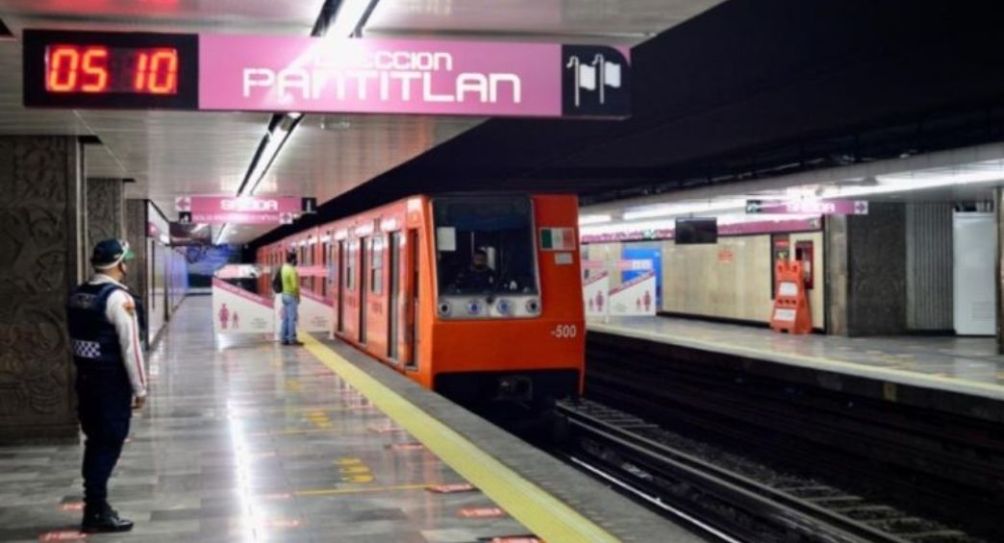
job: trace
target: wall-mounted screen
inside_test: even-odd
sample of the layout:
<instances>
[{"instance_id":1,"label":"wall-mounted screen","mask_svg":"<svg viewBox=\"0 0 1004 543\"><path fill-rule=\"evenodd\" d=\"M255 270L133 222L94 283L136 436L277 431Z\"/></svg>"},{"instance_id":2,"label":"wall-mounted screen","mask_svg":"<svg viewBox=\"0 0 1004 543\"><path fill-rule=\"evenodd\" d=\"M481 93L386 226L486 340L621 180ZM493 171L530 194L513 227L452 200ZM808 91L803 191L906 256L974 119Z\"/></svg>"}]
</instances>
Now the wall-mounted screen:
<instances>
[{"instance_id":1,"label":"wall-mounted screen","mask_svg":"<svg viewBox=\"0 0 1004 543\"><path fill-rule=\"evenodd\" d=\"M688 244L717 244L718 230L717 219L713 217L711 218L677 218L675 224L675 241L677 245Z\"/></svg>"},{"instance_id":2,"label":"wall-mounted screen","mask_svg":"<svg viewBox=\"0 0 1004 543\"><path fill-rule=\"evenodd\" d=\"M210 225L204 224L170 222L170 241L172 246L193 245L210 245L212 237Z\"/></svg>"}]
</instances>

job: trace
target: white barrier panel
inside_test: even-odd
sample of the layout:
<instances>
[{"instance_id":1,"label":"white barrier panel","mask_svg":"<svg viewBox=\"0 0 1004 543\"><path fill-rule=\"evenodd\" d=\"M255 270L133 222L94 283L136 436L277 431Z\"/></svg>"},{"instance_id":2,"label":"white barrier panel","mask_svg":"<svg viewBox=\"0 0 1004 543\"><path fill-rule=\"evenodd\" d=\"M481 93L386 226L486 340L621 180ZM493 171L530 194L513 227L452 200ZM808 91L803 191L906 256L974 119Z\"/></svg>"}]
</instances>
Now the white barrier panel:
<instances>
[{"instance_id":1,"label":"white barrier panel","mask_svg":"<svg viewBox=\"0 0 1004 543\"><path fill-rule=\"evenodd\" d=\"M332 300L325 299L313 293L306 291L301 291L301 303L299 307L299 322L298 329L309 332L320 332L329 333L333 331L333 316L334 312Z\"/></svg>"},{"instance_id":2,"label":"white barrier panel","mask_svg":"<svg viewBox=\"0 0 1004 543\"><path fill-rule=\"evenodd\" d=\"M283 309L282 300L282 294L276 293L273 298L273 318L274 322L273 331L273 339L279 342L282 337L282 332L281 328L283 315L282 314Z\"/></svg>"},{"instance_id":3,"label":"white barrier panel","mask_svg":"<svg viewBox=\"0 0 1004 543\"><path fill-rule=\"evenodd\" d=\"M609 315L614 316L654 316L656 312L656 302L655 298L656 286L655 273L650 271L640 275L610 291L609 300Z\"/></svg>"},{"instance_id":4,"label":"white barrier panel","mask_svg":"<svg viewBox=\"0 0 1004 543\"><path fill-rule=\"evenodd\" d=\"M333 330L333 301L324 299L310 292L301 289L301 297L298 309L298 317L297 330L308 332L323 332L330 335ZM282 315L283 309L281 295L277 294L274 299L273 310L275 321L273 334L277 341L281 337Z\"/></svg>"},{"instance_id":5,"label":"white barrier panel","mask_svg":"<svg viewBox=\"0 0 1004 543\"><path fill-rule=\"evenodd\" d=\"M212 296L214 332L219 333L265 334L271 333L274 327L274 319L271 304L267 299L221 280L214 277L212 284Z\"/></svg>"},{"instance_id":6,"label":"white barrier panel","mask_svg":"<svg viewBox=\"0 0 1004 543\"><path fill-rule=\"evenodd\" d=\"M585 279L583 283L584 301L585 313L587 317L602 317L607 315L609 311L609 276L606 272L602 272Z\"/></svg>"}]
</instances>

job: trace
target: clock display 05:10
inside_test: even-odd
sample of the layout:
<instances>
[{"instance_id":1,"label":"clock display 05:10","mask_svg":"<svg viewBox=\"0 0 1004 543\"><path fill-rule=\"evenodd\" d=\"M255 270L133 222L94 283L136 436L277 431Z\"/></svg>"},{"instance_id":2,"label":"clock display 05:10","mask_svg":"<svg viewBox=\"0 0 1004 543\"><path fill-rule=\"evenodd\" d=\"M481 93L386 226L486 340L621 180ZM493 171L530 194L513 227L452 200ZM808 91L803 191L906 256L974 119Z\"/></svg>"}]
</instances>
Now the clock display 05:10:
<instances>
[{"instance_id":1,"label":"clock display 05:10","mask_svg":"<svg viewBox=\"0 0 1004 543\"><path fill-rule=\"evenodd\" d=\"M121 93L163 95L176 95L178 90L179 55L177 49L169 47L145 48L120 48L97 45L57 45L46 46L45 88L50 93L88 93L92 94Z\"/></svg>"}]
</instances>

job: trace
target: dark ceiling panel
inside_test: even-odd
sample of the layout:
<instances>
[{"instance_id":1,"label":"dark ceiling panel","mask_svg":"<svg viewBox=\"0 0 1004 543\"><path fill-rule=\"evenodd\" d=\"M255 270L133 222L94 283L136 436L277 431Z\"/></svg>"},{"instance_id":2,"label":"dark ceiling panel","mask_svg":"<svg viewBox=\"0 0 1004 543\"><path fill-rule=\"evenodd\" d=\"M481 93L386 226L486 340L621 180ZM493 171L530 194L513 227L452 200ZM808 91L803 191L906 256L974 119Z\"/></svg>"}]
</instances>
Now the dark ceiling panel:
<instances>
[{"instance_id":1,"label":"dark ceiling panel","mask_svg":"<svg viewBox=\"0 0 1004 543\"><path fill-rule=\"evenodd\" d=\"M883 127L929 122L941 115L970 114L975 111L995 112L1004 102L1004 48L998 44L1004 13L995 2L965 2L877 0L731 0L632 49L633 79L633 118L619 122L540 120L492 120L328 203L313 221L341 216L406 194L463 190L527 189L573 191L587 196L674 181L692 184L695 177L713 177L744 168L749 156L774 157L781 164L793 154L781 149L825 149L830 141L856 141ZM999 137L991 132L978 137Z\"/></svg>"}]
</instances>

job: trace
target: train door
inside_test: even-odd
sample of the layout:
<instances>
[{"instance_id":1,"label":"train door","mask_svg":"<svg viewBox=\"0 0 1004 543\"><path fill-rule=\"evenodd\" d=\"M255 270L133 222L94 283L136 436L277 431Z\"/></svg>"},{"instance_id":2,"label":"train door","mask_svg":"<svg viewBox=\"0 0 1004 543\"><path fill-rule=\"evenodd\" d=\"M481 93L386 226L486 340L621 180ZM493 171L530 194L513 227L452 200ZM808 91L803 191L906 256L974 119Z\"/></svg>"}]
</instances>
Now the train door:
<instances>
[{"instance_id":1,"label":"train door","mask_svg":"<svg viewBox=\"0 0 1004 543\"><path fill-rule=\"evenodd\" d=\"M401 251L400 244L400 232L390 232L388 239L389 279L390 280L388 302L388 343L387 356L392 360L397 361L399 356L398 348L399 334L399 328L400 280L399 251Z\"/></svg>"},{"instance_id":2,"label":"train door","mask_svg":"<svg viewBox=\"0 0 1004 543\"><path fill-rule=\"evenodd\" d=\"M347 281L349 281L346 266L346 261L345 248L346 244L344 240L337 241L337 273L336 277L337 293L336 330L339 332L344 332L344 315L345 289Z\"/></svg>"},{"instance_id":3,"label":"train door","mask_svg":"<svg viewBox=\"0 0 1004 543\"><path fill-rule=\"evenodd\" d=\"M406 359L403 361L410 370L418 367L419 359L417 347L418 338L419 290L419 238L417 229L409 229L408 233L406 249L408 257L407 265L409 270L408 279L405 286L406 314L405 324L407 328L406 337L407 346Z\"/></svg>"},{"instance_id":4,"label":"train door","mask_svg":"<svg viewBox=\"0 0 1004 543\"><path fill-rule=\"evenodd\" d=\"M367 297L368 255L371 241L371 237L363 237L359 239L359 259L358 288L359 318L358 339L359 343L366 344L366 334L367 322L366 315Z\"/></svg>"}]
</instances>

